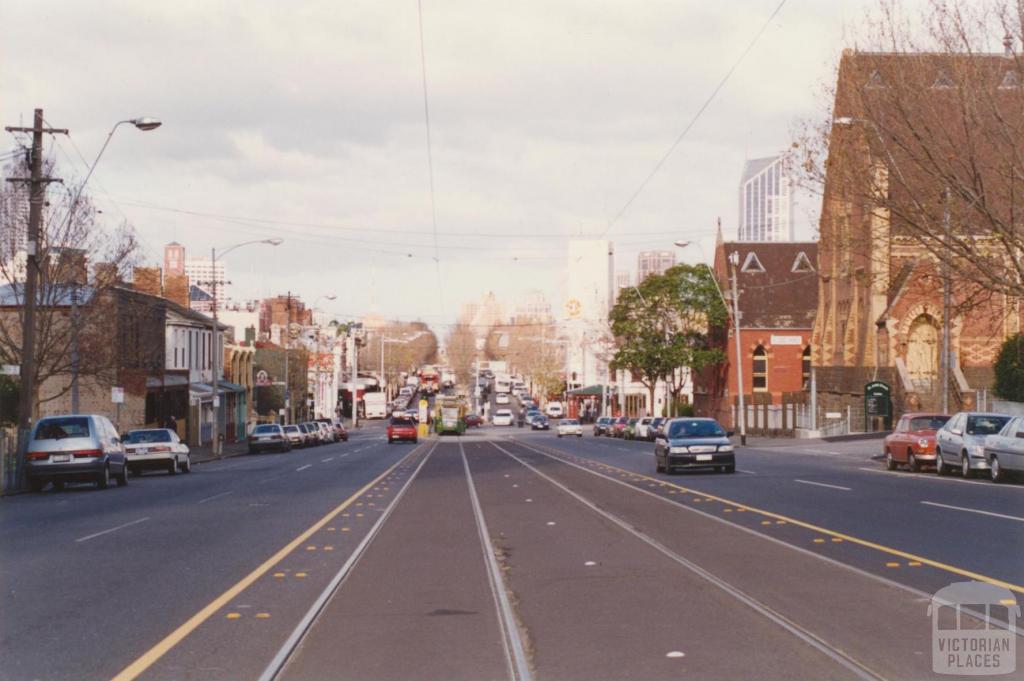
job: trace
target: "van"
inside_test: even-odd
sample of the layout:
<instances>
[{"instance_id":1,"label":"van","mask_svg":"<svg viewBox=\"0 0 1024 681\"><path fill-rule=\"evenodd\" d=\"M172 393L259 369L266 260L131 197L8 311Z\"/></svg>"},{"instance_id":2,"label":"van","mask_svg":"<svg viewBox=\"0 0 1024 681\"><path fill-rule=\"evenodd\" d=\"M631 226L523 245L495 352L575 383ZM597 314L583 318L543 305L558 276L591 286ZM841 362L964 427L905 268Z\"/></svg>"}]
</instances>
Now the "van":
<instances>
[{"instance_id":1,"label":"van","mask_svg":"<svg viewBox=\"0 0 1024 681\"><path fill-rule=\"evenodd\" d=\"M66 415L41 418L35 425L28 442L26 475L32 492L40 492L48 483L52 483L55 490L63 489L66 482L94 482L99 489L106 489L113 477L121 487L128 484L128 465L123 445L115 427L106 417L99 415Z\"/></svg>"}]
</instances>

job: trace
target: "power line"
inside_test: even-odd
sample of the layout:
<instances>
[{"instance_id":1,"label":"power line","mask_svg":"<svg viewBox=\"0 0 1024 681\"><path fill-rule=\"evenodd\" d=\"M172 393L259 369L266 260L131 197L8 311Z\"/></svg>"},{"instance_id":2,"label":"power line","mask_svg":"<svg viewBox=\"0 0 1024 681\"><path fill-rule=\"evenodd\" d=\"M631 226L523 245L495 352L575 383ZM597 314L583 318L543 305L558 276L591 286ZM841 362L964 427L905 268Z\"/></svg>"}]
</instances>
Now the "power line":
<instances>
[{"instance_id":1,"label":"power line","mask_svg":"<svg viewBox=\"0 0 1024 681\"><path fill-rule=\"evenodd\" d=\"M417 0L422 82L427 151L432 222L434 238L435 259L439 297L439 309L443 309L443 300L444 300L438 240L434 175L432 155L431 129L429 111L429 104L425 58L425 50L423 24L422 0Z\"/></svg>"},{"instance_id":2,"label":"power line","mask_svg":"<svg viewBox=\"0 0 1024 681\"><path fill-rule=\"evenodd\" d=\"M747 55L753 48L785 4L787 0L781 0L774 10L717 85L683 130L662 156L651 171L645 178L618 212L609 222L601 237L606 236L609 232L635 201L654 177L658 173L721 90Z\"/></svg>"}]
</instances>

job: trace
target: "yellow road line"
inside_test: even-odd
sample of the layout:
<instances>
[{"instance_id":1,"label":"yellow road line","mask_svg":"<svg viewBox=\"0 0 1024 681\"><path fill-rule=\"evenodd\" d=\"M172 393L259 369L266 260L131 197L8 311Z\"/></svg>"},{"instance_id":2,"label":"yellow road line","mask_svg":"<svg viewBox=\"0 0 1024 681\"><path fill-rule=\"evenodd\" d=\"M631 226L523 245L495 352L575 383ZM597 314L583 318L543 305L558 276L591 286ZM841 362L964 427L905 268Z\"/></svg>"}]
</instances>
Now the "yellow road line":
<instances>
[{"instance_id":1,"label":"yellow road line","mask_svg":"<svg viewBox=\"0 0 1024 681\"><path fill-rule=\"evenodd\" d=\"M417 453L418 448L409 453L347 499L269 558L263 563L204 607L176 629L117 674L111 681L129 681L135 679L228 603L290 554L368 490L378 483L401 464ZM306 573L297 573L296 577L304 577Z\"/></svg>"},{"instance_id":2,"label":"yellow road line","mask_svg":"<svg viewBox=\"0 0 1024 681\"><path fill-rule=\"evenodd\" d=\"M819 526L814 524L714 495L687 488L670 482L664 484L686 493L696 495L736 507L740 511L747 510L775 520L788 523L830 536L833 542L847 541L888 554L926 565L964 577L998 586L1024 594L1024 586L1014 584L938 561ZM663 482L659 479L612 466L613 469L636 476L640 479ZM557 454L553 454L549 451L547 455L556 458L562 458ZM596 475L606 476L596 470L591 470Z\"/></svg>"}]
</instances>

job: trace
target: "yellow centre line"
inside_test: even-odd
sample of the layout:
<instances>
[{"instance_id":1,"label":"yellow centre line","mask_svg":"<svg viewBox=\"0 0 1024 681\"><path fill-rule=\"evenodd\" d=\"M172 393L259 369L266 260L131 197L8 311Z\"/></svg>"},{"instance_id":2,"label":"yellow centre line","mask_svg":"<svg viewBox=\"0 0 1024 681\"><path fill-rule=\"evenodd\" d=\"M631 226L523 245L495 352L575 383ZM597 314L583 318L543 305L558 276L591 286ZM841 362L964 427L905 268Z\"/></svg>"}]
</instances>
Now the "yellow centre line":
<instances>
[{"instance_id":1,"label":"yellow centre line","mask_svg":"<svg viewBox=\"0 0 1024 681\"><path fill-rule=\"evenodd\" d=\"M705 500L714 500L734 507L741 511L750 511L783 523L788 523L827 535L835 542L847 541L872 549L975 580L991 584L1024 594L1024 587L955 566L836 531L780 514L737 502L726 498L691 489L672 483L617 467L611 466L614 470L631 475L637 480L664 482L668 486L685 493L702 496ZM606 476L594 469L593 474ZM549 457L562 458L549 452Z\"/></svg>"},{"instance_id":2,"label":"yellow centre line","mask_svg":"<svg viewBox=\"0 0 1024 681\"><path fill-rule=\"evenodd\" d=\"M135 679L233 599L304 543L358 498L382 480L402 463L417 453L417 448L398 461L373 480L352 495L309 528L296 537L263 563L204 607L176 629L117 674L111 681L130 681ZM297 573L296 577L304 577L306 573Z\"/></svg>"}]
</instances>

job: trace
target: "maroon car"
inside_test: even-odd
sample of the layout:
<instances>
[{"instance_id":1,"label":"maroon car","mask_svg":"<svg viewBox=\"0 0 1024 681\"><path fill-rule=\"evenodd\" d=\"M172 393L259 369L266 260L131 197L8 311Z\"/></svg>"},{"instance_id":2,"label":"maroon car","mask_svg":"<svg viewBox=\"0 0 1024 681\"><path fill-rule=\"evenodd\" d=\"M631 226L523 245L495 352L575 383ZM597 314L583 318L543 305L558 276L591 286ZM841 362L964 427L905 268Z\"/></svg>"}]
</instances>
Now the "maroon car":
<instances>
[{"instance_id":1,"label":"maroon car","mask_svg":"<svg viewBox=\"0 0 1024 681\"><path fill-rule=\"evenodd\" d=\"M629 418L624 416L615 419L608 430L608 436L619 438L624 438L625 430L629 423Z\"/></svg>"},{"instance_id":2,"label":"maroon car","mask_svg":"<svg viewBox=\"0 0 1024 681\"><path fill-rule=\"evenodd\" d=\"M397 440L407 440L416 443L418 440L418 434L416 425L411 419L395 417L390 422L387 428L387 440L389 444Z\"/></svg>"},{"instance_id":3,"label":"maroon car","mask_svg":"<svg viewBox=\"0 0 1024 681\"><path fill-rule=\"evenodd\" d=\"M483 421L481 417L477 414L473 413L467 413L464 419L467 428L470 427L480 427Z\"/></svg>"}]
</instances>

